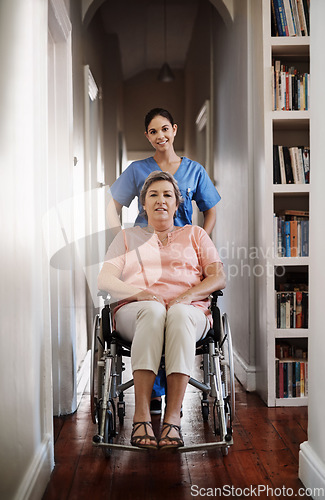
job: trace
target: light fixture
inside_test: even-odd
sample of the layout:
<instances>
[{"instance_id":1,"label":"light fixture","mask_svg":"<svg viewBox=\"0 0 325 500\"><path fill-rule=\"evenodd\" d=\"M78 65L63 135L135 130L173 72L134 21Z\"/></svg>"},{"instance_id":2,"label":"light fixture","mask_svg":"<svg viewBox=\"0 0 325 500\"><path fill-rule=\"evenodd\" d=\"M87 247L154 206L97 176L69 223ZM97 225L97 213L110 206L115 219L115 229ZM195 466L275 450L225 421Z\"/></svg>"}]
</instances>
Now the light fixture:
<instances>
[{"instance_id":1,"label":"light fixture","mask_svg":"<svg viewBox=\"0 0 325 500\"><path fill-rule=\"evenodd\" d=\"M160 70L158 76L158 80L162 82L171 82L175 80L175 77L168 63L167 62L167 29L166 8L166 0L164 0L164 13L163 17L164 27L164 61L165 61Z\"/></svg>"}]
</instances>

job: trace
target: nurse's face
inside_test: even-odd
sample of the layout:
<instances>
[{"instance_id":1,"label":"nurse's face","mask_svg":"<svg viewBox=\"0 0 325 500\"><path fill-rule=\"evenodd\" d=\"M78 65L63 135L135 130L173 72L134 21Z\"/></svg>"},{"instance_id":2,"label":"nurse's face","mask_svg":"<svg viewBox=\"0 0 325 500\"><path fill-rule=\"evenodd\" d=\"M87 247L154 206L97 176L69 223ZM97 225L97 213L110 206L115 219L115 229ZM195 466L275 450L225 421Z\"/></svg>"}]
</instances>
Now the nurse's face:
<instances>
[{"instance_id":1,"label":"nurse's face","mask_svg":"<svg viewBox=\"0 0 325 500\"><path fill-rule=\"evenodd\" d=\"M146 137L154 148L159 152L163 152L167 151L171 147L173 147L173 143L177 132L177 124L172 125L167 118L160 115L155 116L149 124L148 128L148 132L145 132Z\"/></svg>"},{"instance_id":2,"label":"nurse's face","mask_svg":"<svg viewBox=\"0 0 325 500\"><path fill-rule=\"evenodd\" d=\"M161 180L152 183L149 187L146 194L144 208L147 214L148 220L148 224L154 227L158 224L165 223L171 225L173 224L174 215L177 209L177 205L175 193L173 185L169 181Z\"/></svg>"}]
</instances>

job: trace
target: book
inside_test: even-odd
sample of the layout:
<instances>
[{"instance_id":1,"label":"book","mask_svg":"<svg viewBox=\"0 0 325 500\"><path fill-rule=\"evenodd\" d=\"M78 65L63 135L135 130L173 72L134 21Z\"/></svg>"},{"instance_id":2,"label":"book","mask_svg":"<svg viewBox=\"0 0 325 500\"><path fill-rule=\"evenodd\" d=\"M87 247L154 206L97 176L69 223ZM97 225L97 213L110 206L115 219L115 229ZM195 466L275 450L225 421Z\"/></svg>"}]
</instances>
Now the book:
<instances>
[{"instance_id":1,"label":"book","mask_svg":"<svg viewBox=\"0 0 325 500\"><path fill-rule=\"evenodd\" d=\"M281 364L283 364L283 396L284 398L288 398L288 363L289 362L285 361Z\"/></svg>"},{"instance_id":2,"label":"book","mask_svg":"<svg viewBox=\"0 0 325 500\"><path fill-rule=\"evenodd\" d=\"M304 373L305 377L304 384L304 390L305 396L308 396L308 361L305 361L305 369Z\"/></svg>"},{"instance_id":3,"label":"book","mask_svg":"<svg viewBox=\"0 0 325 500\"><path fill-rule=\"evenodd\" d=\"M283 148L283 152L285 171L286 183L289 184L294 183L294 180L292 168L290 155L289 148L283 145L282 150Z\"/></svg>"},{"instance_id":4,"label":"book","mask_svg":"<svg viewBox=\"0 0 325 500\"><path fill-rule=\"evenodd\" d=\"M280 161L279 160L279 149L277 145L273 145L273 183L276 184L281 184Z\"/></svg>"},{"instance_id":5,"label":"book","mask_svg":"<svg viewBox=\"0 0 325 500\"><path fill-rule=\"evenodd\" d=\"M302 327L304 328L308 328L308 301L309 299L308 292L302 292Z\"/></svg>"},{"instance_id":6,"label":"book","mask_svg":"<svg viewBox=\"0 0 325 500\"><path fill-rule=\"evenodd\" d=\"M300 147L302 150L303 164L305 180L305 183L309 183L310 177L310 151L309 147L300 146Z\"/></svg>"},{"instance_id":7,"label":"book","mask_svg":"<svg viewBox=\"0 0 325 500\"><path fill-rule=\"evenodd\" d=\"M279 154L280 173L281 182L282 184L286 184L286 175L284 159L283 150L283 146L278 146Z\"/></svg>"},{"instance_id":8,"label":"book","mask_svg":"<svg viewBox=\"0 0 325 500\"><path fill-rule=\"evenodd\" d=\"M298 179L298 183L301 184L305 184L305 175L303 163L303 153L301 148L299 147L296 148L297 160Z\"/></svg>"},{"instance_id":9,"label":"book","mask_svg":"<svg viewBox=\"0 0 325 500\"><path fill-rule=\"evenodd\" d=\"M300 215L302 216L286 214L279 215L274 216L274 242L275 253L277 257L307 257L309 254L309 222L308 215ZM299 214L308 214L308 212L300 211L290 211Z\"/></svg>"},{"instance_id":10,"label":"book","mask_svg":"<svg viewBox=\"0 0 325 500\"><path fill-rule=\"evenodd\" d=\"M302 36L308 36L308 33L306 20L304 8L302 0L296 0L298 9L299 21L300 19L301 32Z\"/></svg>"},{"instance_id":11,"label":"book","mask_svg":"<svg viewBox=\"0 0 325 500\"><path fill-rule=\"evenodd\" d=\"M303 0L304 13L305 15L307 31L307 35L310 35L310 22L309 5L309 0Z\"/></svg>"},{"instance_id":12,"label":"book","mask_svg":"<svg viewBox=\"0 0 325 500\"><path fill-rule=\"evenodd\" d=\"M301 396L300 387L300 363L301 362L297 361L295 363L295 371L296 389L296 397L300 397Z\"/></svg>"},{"instance_id":13,"label":"book","mask_svg":"<svg viewBox=\"0 0 325 500\"><path fill-rule=\"evenodd\" d=\"M305 362L301 361L300 364L300 396L303 397L305 396Z\"/></svg>"},{"instance_id":14,"label":"book","mask_svg":"<svg viewBox=\"0 0 325 500\"><path fill-rule=\"evenodd\" d=\"M288 382L287 380L288 393L288 397L292 398L293 396L293 362L289 362L288 360L287 365L287 374Z\"/></svg>"},{"instance_id":15,"label":"book","mask_svg":"<svg viewBox=\"0 0 325 500\"><path fill-rule=\"evenodd\" d=\"M290 0L283 0L285 14L286 16L286 20L288 28L288 36L295 36L296 34L295 26L293 20L290 2Z\"/></svg>"},{"instance_id":16,"label":"book","mask_svg":"<svg viewBox=\"0 0 325 500\"><path fill-rule=\"evenodd\" d=\"M277 25L279 36L288 36L288 29L286 21L284 9L283 0L274 0L274 6L277 24Z\"/></svg>"},{"instance_id":17,"label":"book","mask_svg":"<svg viewBox=\"0 0 325 500\"><path fill-rule=\"evenodd\" d=\"M286 209L282 209L284 210L279 210L278 213L280 215L287 216L306 217L308 218L309 216L309 211L302 210Z\"/></svg>"},{"instance_id":18,"label":"book","mask_svg":"<svg viewBox=\"0 0 325 500\"><path fill-rule=\"evenodd\" d=\"M308 304L309 300L307 291L296 290L294 291L275 291L275 306L276 314L275 319L276 327L280 329L308 328ZM282 352L277 352L277 356L281 359L286 356L282 348ZM297 350L296 356L301 357Z\"/></svg>"},{"instance_id":19,"label":"book","mask_svg":"<svg viewBox=\"0 0 325 500\"><path fill-rule=\"evenodd\" d=\"M279 397L282 398L284 397L284 392L283 371L283 363L279 363Z\"/></svg>"},{"instance_id":20,"label":"book","mask_svg":"<svg viewBox=\"0 0 325 500\"><path fill-rule=\"evenodd\" d=\"M284 222L285 230L285 256L287 257L291 257L291 242L290 225L290 221L285 220Z\"/></svg>"},{"instance_id":21,"label":"book","mask_svg":"<svg viewBox=\"0 0 325 500\"><path fill-rule=\"evenodd\" d=\"M301 291L297 291L296 294L296 328L302 328L303 323L302 318L302 293Z\"/></svg>"},{"instance_id":22,"label":"book","mask_svg":"<svg viewBox=\"0 0 325 500\"><path fill-rule=\"evenodd\" d=\"M290 0L291 7L292 11L292 15L294 22L295 26L296 36L302 36L301 32L300 19L299 21L298 7L296 1L297 0Z\"/></svg>"},{"instance_id":23,"label":"book","mask_svg":"<svg viewBox=\"0 0 325 500\"><path fill-rule=\"evenodd\" d=\"M274 0L271 0L271 35L272 37L279 36L276 17L274 5Z\"/></svg>"},{"instance_id":24,"label":"book","mask_svg":"<svg viewBox=\"0 0 325 500\"><path fill-rule=\"evenodd\" d=\"M291 257L297 257L298 255L298 222L297 220L293 220L291 221L290 222L290 241L291 253Z\"/></svg>"},{"instance_id":25,"label":"book","mask_svg":"<svg viewBox=\"0 0 325 500\"><path fill-rule=\"evenodd\" d=\"M278 60L272 61L272 69L274 74L272 80L273 110L309 110L309 83L310 77L309 73L303 73L293 66L287 67Z\"/></svg>"},{"instance_id":26,"label":"book","mask_svg":"<svg viewBox=\"0 0 325 500\"><path fill-rule=\"evenodd\" d=\"M301 223L301 256L308 256L309 254L309 221L307 220L302 220Z\"/></svg>"},{"instance_id":27,"label":"book","mask_svg":"<svg viewBox=\"0 0 325 500\"><path fill-rule=\"evenodd\" d=\"M292 357L282 358L284 359L276 358L275 361L276 394L276 398L283 398L302 397L308 395L308 365L307 356L305 359Z\"/></svg>"},{"instance_id":28,"label":"book","mask_svg":"<svg viewBox=\"0 0 325 500\"><path fill-rule=\"evenodd\" d=\"M293 183L298 184L302 184L309 183L310 175L310 150L308 146L302 146L288 147L284 145L273 144L273 184L289 184Z\"/></svg>"}]
</instances>

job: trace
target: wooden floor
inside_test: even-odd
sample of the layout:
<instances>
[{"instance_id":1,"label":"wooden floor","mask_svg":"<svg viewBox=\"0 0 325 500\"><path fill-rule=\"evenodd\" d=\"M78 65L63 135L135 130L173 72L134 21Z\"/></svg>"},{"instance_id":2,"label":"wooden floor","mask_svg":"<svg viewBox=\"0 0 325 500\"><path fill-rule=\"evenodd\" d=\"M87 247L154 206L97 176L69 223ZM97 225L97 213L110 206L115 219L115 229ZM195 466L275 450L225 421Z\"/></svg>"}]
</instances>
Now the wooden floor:
<instances>
[{"instance_id":1,"label":"wooden floor","mask_svg":"<svg viewBox=\"0 0 325 500\"><path fill-rule=\"evenodd\" d=\"M225 458L220 450L180 453L114 451L110 458L104 458L102 450L92 446L92 437L96 432L96 427L91 420L89 405L89 393L83 396L79 409L74 415L54 419L55 437L55 469L42 500L95 500L99 499L128 500L183 500L195 497L254 498L277 499L295 495L303 486L298 477L298 456L300 443L307 439L307 408L267 408L256 394L246 393L237 383L236 392L236 416L233 428L234 443ZM213 441L212 419L204 425L201 418L200 394L189 386L184 402L184 412L182 427L185 444ZM133 411L133 394L126 394L127 413L123 428L119 429L118 443L129 444ZM161 424L160 416L153 418L154 429L158 432ZM299 498L310 498L299 494Z\"/></svg>"}]
</instances>

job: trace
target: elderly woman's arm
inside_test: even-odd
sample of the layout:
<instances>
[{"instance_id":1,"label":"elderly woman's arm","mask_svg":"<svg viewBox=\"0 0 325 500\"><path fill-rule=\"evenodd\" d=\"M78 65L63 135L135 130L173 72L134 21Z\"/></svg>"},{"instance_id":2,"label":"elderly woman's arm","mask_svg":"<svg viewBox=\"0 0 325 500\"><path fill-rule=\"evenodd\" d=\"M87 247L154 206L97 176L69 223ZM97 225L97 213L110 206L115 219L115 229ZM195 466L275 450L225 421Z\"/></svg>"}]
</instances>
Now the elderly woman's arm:
<instances>
[{"instance_id":1,"label":"elderly woman's arm","mask_svg":"<svg viewBox=\"0 0 325 500\"><path fill-rule=\"evenodd\" d=\"M98 289L106 291L111 295L113 300L120 301L118 300L134 301L155 300L161 302L164 306L165 304L163 299L157 295L154 295L152 292L140 289L124 282L120 278L120 270L115 266L105 261L98 277Z\"/></svg>"},{"instance_id":2,"label":"elderly woman's arm","mask_svg":"<svg viewBox=\"0 0 325 500\"><path fill-rule=\"evenodd\" d=\"M191 288L184 293L177 297L168 304L169 309L173 304L178 303L190 304L195 301L198 301L204 299L209 296L213 292L225 288L226 284L226 278L222 263L216 262L211 264L207 265L203 272L203 274L205 277L199 284Z\"/></svg>"}]
</instances>

